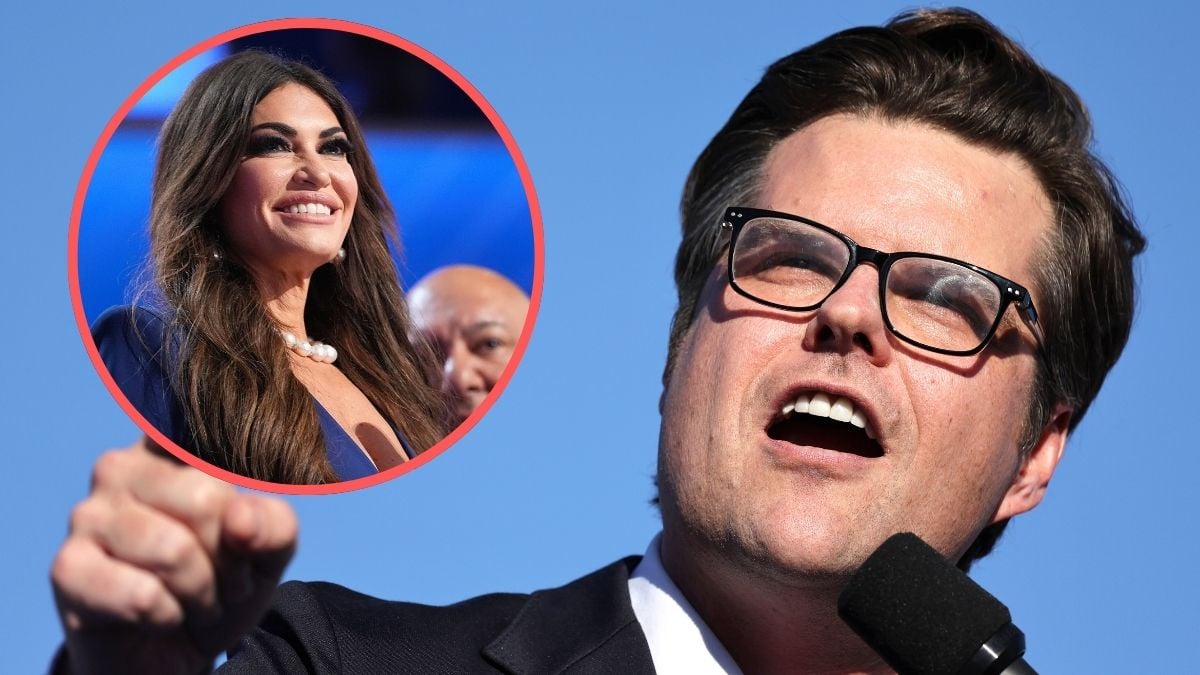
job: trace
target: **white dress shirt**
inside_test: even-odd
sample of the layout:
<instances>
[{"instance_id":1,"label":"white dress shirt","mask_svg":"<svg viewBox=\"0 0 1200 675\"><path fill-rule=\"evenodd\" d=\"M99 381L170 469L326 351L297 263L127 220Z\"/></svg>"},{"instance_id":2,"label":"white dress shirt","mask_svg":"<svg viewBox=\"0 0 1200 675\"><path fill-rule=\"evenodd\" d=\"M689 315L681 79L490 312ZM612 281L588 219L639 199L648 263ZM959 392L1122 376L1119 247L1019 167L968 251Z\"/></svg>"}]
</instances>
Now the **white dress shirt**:
<instances>
[{"instance_id":1,"label":"white dress shirt","mask_svg":"<svg viewBox=\"0 0 1200 675\"><path fill-rule=\"evenodd\" d=\"M632 607L647 639L655 669L659 675L717 675L724 674L741 675L740 669L726 650L669 576L663 566L659 551L661 532L651 542L642 560L631 575L628 584Z\"/></svg>"}]
</instances>

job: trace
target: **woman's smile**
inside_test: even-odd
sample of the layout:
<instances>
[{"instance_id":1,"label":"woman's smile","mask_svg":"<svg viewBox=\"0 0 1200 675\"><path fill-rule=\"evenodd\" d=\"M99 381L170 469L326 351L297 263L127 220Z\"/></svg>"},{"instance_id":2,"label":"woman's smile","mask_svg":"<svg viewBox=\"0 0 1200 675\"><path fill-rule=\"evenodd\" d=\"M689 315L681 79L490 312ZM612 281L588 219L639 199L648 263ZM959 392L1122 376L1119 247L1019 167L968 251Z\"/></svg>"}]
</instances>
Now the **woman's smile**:
<instances>
[{"instance_id":1,"label":"woman's smile","mask_svg":"<svg viewBox=\"0 0 1200 675\"><path fill-rule=\"evenodd\" d=\"M261 277L282 273L288 277L304 277L335 258L347 237L358 196L358 184L348 158L354 150L333 110L318 94L303 85L292 83L281 86L266 96L254 108L246 155L236 170L235 176L221 203L225 241Z\"/></svg>"}]
</instances>

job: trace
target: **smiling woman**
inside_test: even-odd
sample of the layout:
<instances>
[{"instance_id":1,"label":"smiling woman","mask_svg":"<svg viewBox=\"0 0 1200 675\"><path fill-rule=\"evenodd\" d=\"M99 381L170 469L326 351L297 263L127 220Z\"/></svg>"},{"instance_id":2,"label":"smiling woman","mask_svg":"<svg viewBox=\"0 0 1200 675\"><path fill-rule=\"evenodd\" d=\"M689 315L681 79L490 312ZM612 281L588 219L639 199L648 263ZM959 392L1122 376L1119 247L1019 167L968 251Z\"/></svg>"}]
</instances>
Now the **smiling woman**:
<instances>
[{"instance_id":1,"label":"smiling woman","mask_svg":"<svg viewBox=\"0 0 1200 675\"><path fill-rule=\"evenodd\" d=\"M254 109L248 149L220 206L222 235L252 269L259 284L285 286L280 292L300 286L313 269L334 260L347 233L358 196L358 185L348 159L354 150L333 111L314 91L296 83L288 83L269 93Z\"/></svg>"},{"instance_id":2,"label":"smiling woman","mask_svg":"<svg viewBox=\"0 0 1200 675\"><path fill-rule=\"evenodd\" d=\"M353 479L398 465L439 441L446 414L429 348L409 340L409 318L387 241L399 247L392 211L351 108L329 80L305 65L251 50L232 56L209 68L192 83L161 129L150 219L152 287L133 307L110 308L92 326L97 348L116 384L148 421L168 439L214 465L248 477L280 483L307 484Z\"/></svg>"}]
</instances>

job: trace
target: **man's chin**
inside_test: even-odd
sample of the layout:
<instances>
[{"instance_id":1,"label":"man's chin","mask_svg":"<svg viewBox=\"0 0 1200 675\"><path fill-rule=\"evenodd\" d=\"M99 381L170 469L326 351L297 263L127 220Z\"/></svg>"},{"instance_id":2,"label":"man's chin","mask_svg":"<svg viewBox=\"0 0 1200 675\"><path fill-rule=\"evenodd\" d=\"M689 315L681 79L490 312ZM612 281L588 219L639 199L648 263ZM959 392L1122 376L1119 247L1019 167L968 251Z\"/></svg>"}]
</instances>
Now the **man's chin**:
<instances>
[{"instance_id":1,"label":"man's chin","mask_svg":"<svg viewBox=\"0 0 1200 675\"><path fill-rule=\"evenodd\" d=\"M476 399L458 399L452 405L452 427L456 427L462 424L484 400L487 396L481 396Z\"/></svg>"},{"instance_id":2,"label":"man's chin","mask_svg":"<svg viewBox=\"0 0 1200 675\"><path fill-rule=\"evenodd\" d=\"M733 554L734 561L748 573L780 586L808 589L821 587L840 588L858 568L873 549L869 546L849 537L844 533L803 532L757 540L752 544L740 547Z\"/></svg>"}]
</instances>

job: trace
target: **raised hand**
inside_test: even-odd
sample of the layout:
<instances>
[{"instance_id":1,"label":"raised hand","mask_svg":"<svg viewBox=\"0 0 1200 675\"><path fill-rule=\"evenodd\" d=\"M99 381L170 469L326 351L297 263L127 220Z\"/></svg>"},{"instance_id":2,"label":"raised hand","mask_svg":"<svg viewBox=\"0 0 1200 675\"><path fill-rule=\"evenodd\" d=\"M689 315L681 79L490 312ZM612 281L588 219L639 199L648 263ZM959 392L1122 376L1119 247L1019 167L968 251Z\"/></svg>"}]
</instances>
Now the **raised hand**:
<instances>
[{"instance_id":1,"label":"raised hand","mask_svg":"<svg viewBox=\"0 0 1200 675\"><path fill-rule=\"evenodd\" d=\"M95 464L91 495L75 507L71 516L70 533L53 562L51 574L57 605L66 632L67 666L72 673L207 673L216 655L233 644L263 616L280 577L296 546L297 522L290 505L279 499L238 492L226 483L159 455L146 439L126 449L106 453Z\"/></svg>"}]
</instances>

